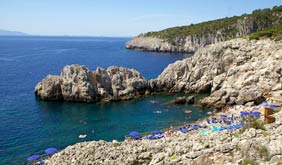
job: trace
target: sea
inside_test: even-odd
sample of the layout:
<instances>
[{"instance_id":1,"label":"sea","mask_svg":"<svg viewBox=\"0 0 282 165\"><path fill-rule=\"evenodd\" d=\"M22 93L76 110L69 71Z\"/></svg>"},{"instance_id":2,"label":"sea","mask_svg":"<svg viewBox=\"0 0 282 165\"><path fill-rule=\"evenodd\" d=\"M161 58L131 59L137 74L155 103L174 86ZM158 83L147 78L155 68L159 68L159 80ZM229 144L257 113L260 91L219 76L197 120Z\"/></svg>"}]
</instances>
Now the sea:
<instances>
[{"instance_id":1,"label":"sea","mask_svg":"<svg viewBox=\"0 0 282 165\"><path fill-rule=\"evenodd\" d=\"M44 150L50 147L54 147L61 150L70 145L80 142L86 141L101 140L110 141L114 140L123 141L125 136L134 131L142 133L193 122L200 118L207 116L206 111L190 105L174 105L169 102L179 95L160 94L127 101L89 104L85 103L55 102L42 101L35 97L34 92L34 88L36 84L49 74L59 75L61 70L65 65L76 64L83 65L94 71L97 67L107 68L113 65L136 69L147 79L156 78L168 64L192 56L185 54L174 54L150 52L144 52L125 49L125 43L132 38L83 37L54 37L32 36L25 36L23 37L0 37L0 164L27 164L26 158L35 154L44 154ZM88 135L83 139L77 138L80 135ZM188 109L192 111L191 115L184 112ZM197 99L202 96L196 96Z\"/></svg>"}]
</instances>

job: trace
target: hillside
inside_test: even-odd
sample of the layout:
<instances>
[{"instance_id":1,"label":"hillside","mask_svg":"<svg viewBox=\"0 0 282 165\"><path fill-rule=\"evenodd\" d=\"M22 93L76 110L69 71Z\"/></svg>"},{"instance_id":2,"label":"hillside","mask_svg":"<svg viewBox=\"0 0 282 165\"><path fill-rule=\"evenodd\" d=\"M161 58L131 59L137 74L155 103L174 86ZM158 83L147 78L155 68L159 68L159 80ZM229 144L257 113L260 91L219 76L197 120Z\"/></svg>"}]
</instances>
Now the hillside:
<instances>
[{"instance_id":1,"label":"hillside","mask_svg":"<svg viewBox=\"0 0 282 165\"><path fill-rule=\"evenodd\" d=\"M0 36L23 36L28 35L28 34L20 32L15 31L1 30L0 31Z\"/></svg>"},{"instance_id":2,"label":"hillside","mask_svg":"<svg viewBox=\"0 0 282 165\"><path fill-rule=\"evenodd\" d=\"M193 53L201 47L208 45L232 39L238 37L248 35L255 32L258 32L264 29L279 25L282 25L282 6L275 6L271 9L259 9L254 11L250 14L244 14L240 16L237 16L210 21L197 24L192 24L188 26L175 27L166 29L158 32L149 32L138 36L133 39L126 44L126 48L131 49L135 49L148 51L173 52L184 52Z\"/></svg>"}]
</instances>

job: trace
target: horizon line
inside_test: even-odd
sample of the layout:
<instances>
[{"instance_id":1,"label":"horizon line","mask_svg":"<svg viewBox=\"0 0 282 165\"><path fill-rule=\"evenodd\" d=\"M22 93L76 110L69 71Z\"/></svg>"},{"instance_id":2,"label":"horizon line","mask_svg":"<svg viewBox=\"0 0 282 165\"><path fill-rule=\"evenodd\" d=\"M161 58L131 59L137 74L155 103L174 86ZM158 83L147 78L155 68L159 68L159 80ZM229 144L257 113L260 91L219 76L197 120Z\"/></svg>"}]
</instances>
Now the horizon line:
<instances>
[{"instance_id":1,"label":"horizon line","mask_svg":"<svg viewBox=\"0 0 282 165\"><path fill-rule=\"evenodd\" d=\"M29 34L25 33L25 35L0 35L0 37L87 37L91 38L91 37L95 38L93 37L109 38L132 38L135 36L105 36L101 35L103 36L87 35L39 35Z\"/></svg>"}]
</instances>

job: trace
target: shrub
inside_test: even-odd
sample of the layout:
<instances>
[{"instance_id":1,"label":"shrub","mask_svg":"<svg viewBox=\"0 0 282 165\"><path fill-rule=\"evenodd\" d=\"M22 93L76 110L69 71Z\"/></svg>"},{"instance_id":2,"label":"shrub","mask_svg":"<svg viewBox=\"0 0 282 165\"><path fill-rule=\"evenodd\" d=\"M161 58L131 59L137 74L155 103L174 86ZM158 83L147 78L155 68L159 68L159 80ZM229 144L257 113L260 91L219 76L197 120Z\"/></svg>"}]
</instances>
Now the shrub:
<instances>
[{"instance_id":1,"label":"shrub","mask_svg":"<svg viewBox=\"0 0 282 165\"><path fill-rule=\"evenodd\" d=\"M242 165L256 165L259 164L254 161L255 160L248 159L244 159L242 163Z\"/></svg>"},{"instance_id":2,"label":"shrub","mask_svg":"<svg viewBox=\"0 0 282 165\"><path fill-rule=\"evenodd\" d=\"M266 131L266 129L264 125L264 122L259 120L258 119L253 117L249 117L247 123L246 127L248 128L252 128L259 129Z\"/></svg>"},{"instance_id":3,"label":"shrub","mask_svg":"<svg viewBox=\"0 0 282 165\"><path fill-rule=\"evenodd\" d=\"M260 156L265 158L266 160L269 156L269 153L267 148L265 146L261 146L263 147L259 148L259 152Z\"/></svg>"}]
</instances>

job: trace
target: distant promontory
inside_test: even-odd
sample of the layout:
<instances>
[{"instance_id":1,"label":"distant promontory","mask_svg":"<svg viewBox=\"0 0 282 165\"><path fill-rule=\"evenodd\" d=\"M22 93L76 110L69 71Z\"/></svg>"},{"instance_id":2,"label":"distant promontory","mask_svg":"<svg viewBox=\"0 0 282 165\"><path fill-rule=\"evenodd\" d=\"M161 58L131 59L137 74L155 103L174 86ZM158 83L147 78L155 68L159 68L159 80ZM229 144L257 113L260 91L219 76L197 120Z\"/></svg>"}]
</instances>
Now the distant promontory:
<instances>
[{"instance_id":1,"label":"distant promontory","mask_svg":"<svg viewBox=\"0 0 282 165\"><path fill-rule=\"evenodd\" d=\"M0 36L27 36L28 34L21 32L16 31L2 30L0 28Z\"/></svg>"},{"instance_id":2,"label":"distant promontory","mask_svg":"<svg viewBox=\"0 0 282 165\"><path fill-rule=\"evenodd\" d=\"M186 26L176 27L165 29L161 31L157 32L150 32L143 34L141 34L130 41L126 43L126 48L131 49L146 51L163 52L186 53L193 53L200 48L210 44L213 44L254 33L273 26L282 25L282 6L276 6L271 9L256 10L249 14L244 14L240 16L237 16L210 21L197 24L193 24Z\"/></svg>"}]
</instances>

